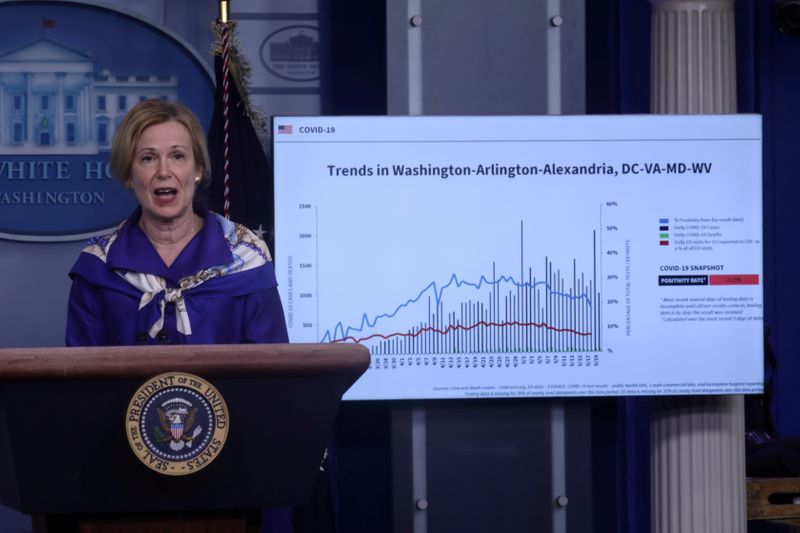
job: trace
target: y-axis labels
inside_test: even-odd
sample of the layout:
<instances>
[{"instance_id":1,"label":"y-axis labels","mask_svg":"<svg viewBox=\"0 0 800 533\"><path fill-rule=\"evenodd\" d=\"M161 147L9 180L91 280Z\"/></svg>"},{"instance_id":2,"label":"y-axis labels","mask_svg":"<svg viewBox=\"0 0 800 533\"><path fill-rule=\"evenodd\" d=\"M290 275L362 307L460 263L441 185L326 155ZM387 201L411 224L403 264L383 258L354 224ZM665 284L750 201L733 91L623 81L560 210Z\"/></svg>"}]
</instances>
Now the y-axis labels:
<instances>
[{"instance_id":1,"label":"y-axis labels","mask_svg":"<svg viewBox=\"0 0 800 533\"><path fill-rule=\"evenodd\" d=\"M287 274L286 278L288 286L285 291L286 296L286 304L287 327L290 332L290 339L292 330L315 331L314 336L318 338L319 330L318 320L319 312L318 251L318 219L317 206L309 202L302 201L294 204L298 215L295 219L296 225L292 232L293 242L281 243L292 252L286 255Z\"/></svg>"}]
</instances>

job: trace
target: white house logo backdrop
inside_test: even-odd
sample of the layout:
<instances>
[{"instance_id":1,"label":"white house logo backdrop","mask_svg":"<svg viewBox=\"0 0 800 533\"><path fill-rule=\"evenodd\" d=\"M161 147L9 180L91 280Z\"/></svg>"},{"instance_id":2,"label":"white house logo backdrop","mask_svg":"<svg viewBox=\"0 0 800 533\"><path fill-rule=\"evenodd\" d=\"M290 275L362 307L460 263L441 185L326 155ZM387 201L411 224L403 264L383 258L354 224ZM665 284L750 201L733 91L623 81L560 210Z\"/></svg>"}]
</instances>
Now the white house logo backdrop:
<instances>
[{"instance_id":1,"label":"white house logo backdrop","mask_svg":"<svg viewBox=\"0 0 800 533\"><path fill-rule=\"evenodd\" d=\"M320 80L320 52L319 31L317 27L309 25L291 25L280 28L268 35L262 43L260 53L261 60L265 68L271 73L281 79L293 82L310 82Z\"/></svg>"},{"instance_id":2,"label":"white house logo backdrop","mask_svg":"<svg viewBox=\"0 0 800 533\"><path fill-rule=\"evenodd\" d=\"M77 240L109 230L127 216L136 204L134 197L108 174L108 156L114 131L128 109L147 97L183 102L196 111L206 125L213 105L213 86L209 74L190 49L164 31L140 19L96 6L62 2L0 2L0 238L19 240Z\"/></svg>"},{"instance_id":3,"label":"white house logo backdrop","mask_svg":"<svg viewBox=\"0 0 800 533\"><path fill-rule=\"evenodd\" d=\"M190 374L174 372L158 375L148 380L136 391L129 404L126 414L126 432L129 443L134 453L144 465L161 474L176 476L186 475L199 471L213 462L221 452L228 434L229 418L227 406L220 392L203 378Z\"/></svg>"}]
</instances>

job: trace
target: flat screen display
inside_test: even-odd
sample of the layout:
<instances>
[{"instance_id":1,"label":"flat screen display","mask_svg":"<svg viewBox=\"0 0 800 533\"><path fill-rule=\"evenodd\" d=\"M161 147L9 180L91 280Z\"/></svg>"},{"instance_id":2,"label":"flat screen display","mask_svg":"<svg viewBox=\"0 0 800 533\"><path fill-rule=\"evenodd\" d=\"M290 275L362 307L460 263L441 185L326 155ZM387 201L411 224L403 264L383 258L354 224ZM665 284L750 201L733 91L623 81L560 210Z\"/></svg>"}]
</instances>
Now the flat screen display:
<instances>
[{"instance_id":1,"label":"flat screen display","mask_svg":"<svg viewBox=\"0 0 800 533\"><path fill-rule=\"evenodd\" d=\"M370 368L345 396L345 400L575 396L724 394L759 393L763 391L763 312L761 160L761 117L756 115L636 115L626 116L274 117L273 124L275 199L275 264L291 342L360 343L370 348Z\"/></svg>"}]
</instances>

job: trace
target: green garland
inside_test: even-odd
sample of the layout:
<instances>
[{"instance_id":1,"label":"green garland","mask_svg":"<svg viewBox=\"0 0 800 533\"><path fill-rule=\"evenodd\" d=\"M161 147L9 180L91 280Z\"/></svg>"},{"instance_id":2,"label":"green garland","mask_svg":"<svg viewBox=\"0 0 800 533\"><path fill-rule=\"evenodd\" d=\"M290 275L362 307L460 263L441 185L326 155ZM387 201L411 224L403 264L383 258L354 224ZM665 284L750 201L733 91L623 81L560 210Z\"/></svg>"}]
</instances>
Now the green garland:
<instances>
[{"instance_id":1,"label":"green garland","mask_svg":"<svg viewBox=\"0 0 800 533\"><path fill-rule=\"evenodd\" d=\"M249 83L251 71L250 65L241 53L236 28L237 23L234 21L227 23L228 29L228 45L229 63L228 63L230 79L237 87L243 107L244 114L249 118L259 136L266 135L266 120L262 112L253 106L249 98ZM222 57L222 23L214 21L211 26L215 36L213 51L214 56Z\"/></svg>"}]
</instances>

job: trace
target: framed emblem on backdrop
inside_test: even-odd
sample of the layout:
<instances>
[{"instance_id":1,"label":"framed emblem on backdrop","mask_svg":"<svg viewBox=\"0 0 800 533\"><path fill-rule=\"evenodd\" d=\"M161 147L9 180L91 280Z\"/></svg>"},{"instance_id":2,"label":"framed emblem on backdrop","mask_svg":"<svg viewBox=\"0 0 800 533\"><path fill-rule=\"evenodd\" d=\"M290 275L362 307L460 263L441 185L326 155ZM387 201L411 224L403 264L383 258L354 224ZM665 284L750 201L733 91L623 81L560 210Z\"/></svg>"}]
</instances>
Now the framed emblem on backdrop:
<instances>
[{"instance_id":1,"label":"framed emblem on backdrop","mask_svg":"<svg viewBox=\"0 0 800 533\"><path fill-rule=\"evenodd\" d=\"M113 133L128 110L139 101L150 97L182 102L193 110L207 129L213 107L213 79L206 63L190 47L168 31L133 15L94 5L75 2L10 2L0 2L0 238L27 241L58 241L79 240L106 232L128 216L137 203L132 195L109 176L107 164Z\"/></svg>"}]
</instances>

